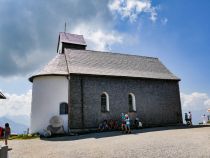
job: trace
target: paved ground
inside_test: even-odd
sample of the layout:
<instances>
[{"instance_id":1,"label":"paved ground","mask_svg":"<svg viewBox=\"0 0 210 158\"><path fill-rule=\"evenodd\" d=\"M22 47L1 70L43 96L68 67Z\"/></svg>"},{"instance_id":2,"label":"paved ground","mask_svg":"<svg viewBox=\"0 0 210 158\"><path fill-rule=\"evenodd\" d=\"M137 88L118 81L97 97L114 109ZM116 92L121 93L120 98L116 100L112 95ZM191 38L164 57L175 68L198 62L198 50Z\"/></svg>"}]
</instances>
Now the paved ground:
<instances>
[{"instance_id":1,"label":"paved ground","mask_svg":"<svg viewBox=\"0 0 210 158\"><path fill-rule=\"evenodd\" d=\"M163 158L167 157L176 158L181 158L185 157L190 158L210 158L210 127L204 127L202 128L188 128L184 129L162 128L155 128L145 129L133 131L133 134L123 135L117 131L114 132L96 133L77 136L53 138L46 140L35 139L33 140L10 141L9 144L12 149L9 154L9 158L76 158L80 157L91 158L109 158L113 157L126 158L142 158L146 157L157 158Z\"/></svg>"}]
</instances>

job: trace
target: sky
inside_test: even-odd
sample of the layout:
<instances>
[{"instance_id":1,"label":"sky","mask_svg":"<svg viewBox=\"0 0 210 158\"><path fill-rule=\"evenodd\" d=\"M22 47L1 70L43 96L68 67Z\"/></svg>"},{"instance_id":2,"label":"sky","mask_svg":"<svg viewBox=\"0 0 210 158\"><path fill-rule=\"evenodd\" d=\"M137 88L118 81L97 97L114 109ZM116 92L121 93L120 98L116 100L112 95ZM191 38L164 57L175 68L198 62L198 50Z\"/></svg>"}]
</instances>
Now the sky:
<instances>
[{"instance_id":1,"label":"sky","mask_svg":"<svg viewBox=\"0 0 210 158\"><path fill-rule=\"evenodd\" d=\"M35 1L23 0L16 1L12 0L0 0L0 90L7 96L8 100L0 100L0 117L5 116L18 116L25 115L30 116L32 85L28 80L30 76L38 71L52 59L56 54L57 41L59 32L64 32L65 21L67 24L67 32L80 34L84 35L86 41L89 49L124 53L155 57L157 57L166 65L168 69L181 79L180 83L180 88L182 107L183 112L192 111L195 123L201 120L201 115L207 113L207 109L210 108L210 52L210 22L209 18L210 12L210 1L206 0L169 0L87 0L37 0Z\"/></svg>"}]
</instances>

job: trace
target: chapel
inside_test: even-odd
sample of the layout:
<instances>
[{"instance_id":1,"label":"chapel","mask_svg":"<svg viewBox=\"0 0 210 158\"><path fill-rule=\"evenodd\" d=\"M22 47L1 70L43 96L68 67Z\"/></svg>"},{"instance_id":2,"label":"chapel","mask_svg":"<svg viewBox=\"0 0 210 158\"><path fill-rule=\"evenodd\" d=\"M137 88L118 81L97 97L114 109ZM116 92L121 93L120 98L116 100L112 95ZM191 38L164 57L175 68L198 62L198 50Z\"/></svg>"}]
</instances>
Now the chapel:
<instances>
[{"instance_id":1,"label":"chapel","mask_svg":"<svg viewBox=\"0 0 210 158\"><path fill-rule=\"evenodd\" d=\"M180 79L167 69L158 58L127 54L89 50L86 49L87 44L82 35L71 34L64 32L60 32L58 38L57 53L53 59L39 72L31 76L29 79L33 84L32 89L31 124L31 133L40 132L48 126L50 118L58 114L64 120L64 128L67 133L70 130L97 128L100 122L106 119L120 120L121 113L128 113L131 119L138 117L145 127L158 126L177 125L182 123L182 115L180 98L179 83Z\"/></svg>"}]
</instances>

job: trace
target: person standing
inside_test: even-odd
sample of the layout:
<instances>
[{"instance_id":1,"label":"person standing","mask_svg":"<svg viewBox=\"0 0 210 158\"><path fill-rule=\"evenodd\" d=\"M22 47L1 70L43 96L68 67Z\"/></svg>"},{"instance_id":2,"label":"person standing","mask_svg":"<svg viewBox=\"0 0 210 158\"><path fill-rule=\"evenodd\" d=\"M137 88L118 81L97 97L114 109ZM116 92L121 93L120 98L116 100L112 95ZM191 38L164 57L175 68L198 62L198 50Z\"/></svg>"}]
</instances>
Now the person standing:
<instances>
[{"instance_id":1,"label":"person standing","mask_svg":"<svg viewBox=\"0 0 210 158\"><path fill-rule=\"evenodd\" d=\"M187 125L190 125L189 118L188 119L188 115L189 114L185 113L185 120Z\"/></svg>"},{"instance_id":2,"label":"person standing","mask_svg":"<svg viewBox=\"0 0 210 158\"><path fill-rule=\"evenodd\" d=\"M125 115L126 127L126 133L131 133L130 124L130 120L128 114Z\"/></svg>"},{"instance_id":3,"label":"person standing","mask_svg":"<svg viewBox=\"0 0 210 158\"><path fill-rule=\"evenodd\" d=\"M192 124L192 114L189 110L188 117L189 120L191 126Z\"/></svg>"},{"instance_id":4,"label":"person standing","mask_svg":"<svg viewBox=\"0 0 210 158\"><path fill-rule=\"evenodd\" d=\"M121 113L121 121L122 121L121 125L122 133L126 132L126 120L125 122L126 119L124 113Z\"/></svg>"},{"instance_id":5,"label":"person standing","mask_svg":"<svg viewBox=\"0 0 210 158\"><path fill-rule=\"evenodd\" d=\"M3 138L4 136L4 128L0 127L0 138Z\"/></svg>"},{"instance_id":6,"label":"person standing","mask_svg":"<svg viewBox=\"0 0 210 158\"><path fill-rule=\"evenodd\" d=\"M4 135L5 145L8 145L8 139L11 133L11 129L10 128L9 123L7 123L5 124Z\"/></svg>"},{"instance_id":7,"label":"person standing","mask_svg":"<svg viewBox=\"0 0 210 158\"><path fill-rule=\"evenodd\" d=\"M205 114L201 117L203 117L203 125L206 125L207 121L206 115Z\"/></svg>"}]
</instances>

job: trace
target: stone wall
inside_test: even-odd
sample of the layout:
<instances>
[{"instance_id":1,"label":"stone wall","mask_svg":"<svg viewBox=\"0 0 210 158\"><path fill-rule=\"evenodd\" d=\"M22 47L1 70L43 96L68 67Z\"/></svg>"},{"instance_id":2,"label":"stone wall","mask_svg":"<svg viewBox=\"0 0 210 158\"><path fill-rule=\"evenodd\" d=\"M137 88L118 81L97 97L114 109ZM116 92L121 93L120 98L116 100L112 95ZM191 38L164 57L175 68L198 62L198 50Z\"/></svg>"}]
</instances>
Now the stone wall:
<instances>
[{"instance_id":1,"label":"stone wall","mask_svg":"<svg viewBox=\"0 0 210 158\"><path fill-rule=\"evenodd\" d=\"M141 122L146 126L158 126L175 124L182 123L181 105L180 100L179 86L178 81L170 80L138 79L134 78L118 77L96 76L77 75L71 75L70 84L70 102L69 125L71 129L78 128L88 128L97 127L99 123L105 119L120 119L121 112L128 113L128 93L134 93L136 100L136 112L129 113L132 120L137 116L139 117ZM107 92L109 96L110 111L105 113L101 113L101 97L100 97L103 92Z\"/></svg>"}]
</instances>

